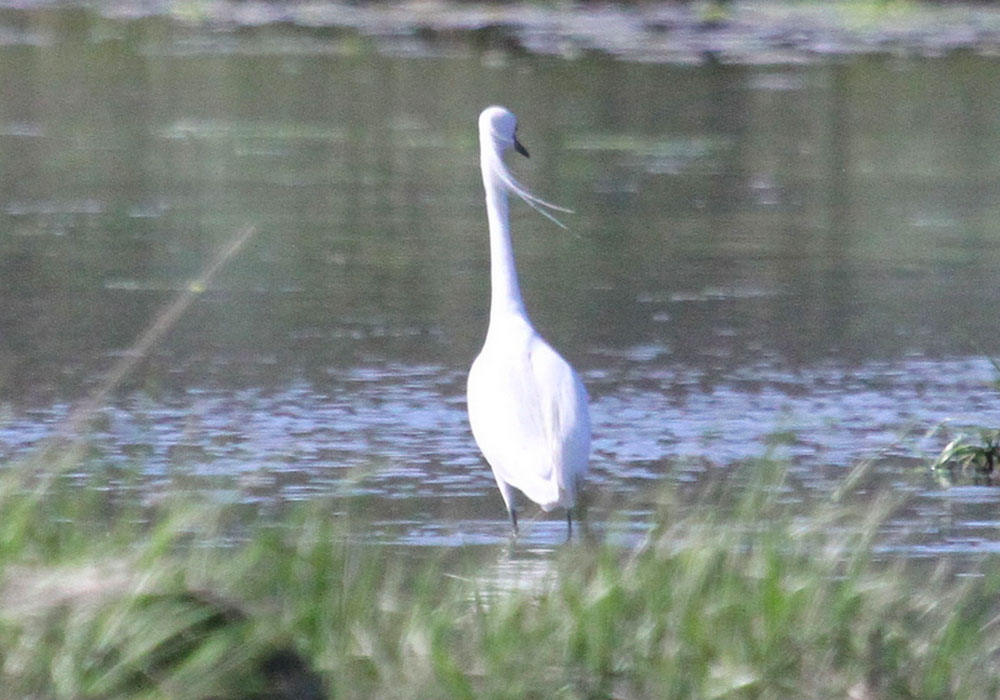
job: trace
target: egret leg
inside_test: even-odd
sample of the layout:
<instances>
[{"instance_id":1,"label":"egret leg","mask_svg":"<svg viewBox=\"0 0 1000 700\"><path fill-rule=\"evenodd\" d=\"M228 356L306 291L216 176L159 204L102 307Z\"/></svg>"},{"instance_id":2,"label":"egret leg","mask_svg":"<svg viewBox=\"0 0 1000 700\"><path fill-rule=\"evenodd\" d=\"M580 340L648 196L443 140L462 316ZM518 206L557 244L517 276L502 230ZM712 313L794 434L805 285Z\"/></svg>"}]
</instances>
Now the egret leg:
<instances>
[{"instance_id":1,"label":"egret leg","mask_svg":"<svg viewBox=\"0 0 1000 700\"><path fill-rule=\"evenodd\" d=\"M518 534L518 525L516 511L513 507L509 511L512 527L513 534L516 535Z\"/></svg>"},{"instance_id":2,"label":"egret leg","mask_svg":"<svg viewBox=\"0 0 1000 700\"><path fill-rule=\"evenodd\" d=\"M567 541L570 541L572 537L572 510L568 507L566 511L567 527Z\"/></svg>"}]
</instances>

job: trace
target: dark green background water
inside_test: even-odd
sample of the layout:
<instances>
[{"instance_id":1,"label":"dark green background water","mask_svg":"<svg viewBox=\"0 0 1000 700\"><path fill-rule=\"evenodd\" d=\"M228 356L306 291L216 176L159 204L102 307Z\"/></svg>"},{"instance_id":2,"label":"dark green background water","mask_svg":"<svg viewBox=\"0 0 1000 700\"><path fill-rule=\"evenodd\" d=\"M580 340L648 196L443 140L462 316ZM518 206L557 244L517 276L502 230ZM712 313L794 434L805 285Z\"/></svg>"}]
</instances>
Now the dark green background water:
<instances>
[{"instance_id":1,"label":"dark green background water","mask_svg":"<svg viewBox=\"0 0 1000 700\"><path fill-rule=\"evenodd\" d=\"M593 490L640 515L659 478L691 479L777 447L806 486L822 494L857 460L883 455L882 481L923 494L911 514L927 549L993 546L998 495L992 486L942 493L906 471L944 443L922 433L945 420L996 428L1000 419L989 356L1000 356L996 325L1000 249L1000 61L962 53L935 59L849 56L803 65L656 65L585 54L572 60L519 53L475 35L426 53L344 32L271 25L227 32L183 28L164 18L109 21L80 11L5 11L0 20L0 457L24 456L84 397L164 306L241 227L254 223L256 235L114 397L94 436L99 461L141 469L154 484L175 469L244 478L247 498L302 498L336 489L360 469L351 487L371 493L389 540L418 544L505 537L503 506L464 422L464 379L486 331L488 254L475 128L480 109L499 102L518 112L531 160L510 161L519 178L539 195L574 209L567 233L516 204L512 224L525 299L538 328L582 371L594 402ZM559 520L535 523L537 537L559 536Z\"/></svg>"}]
</instances>

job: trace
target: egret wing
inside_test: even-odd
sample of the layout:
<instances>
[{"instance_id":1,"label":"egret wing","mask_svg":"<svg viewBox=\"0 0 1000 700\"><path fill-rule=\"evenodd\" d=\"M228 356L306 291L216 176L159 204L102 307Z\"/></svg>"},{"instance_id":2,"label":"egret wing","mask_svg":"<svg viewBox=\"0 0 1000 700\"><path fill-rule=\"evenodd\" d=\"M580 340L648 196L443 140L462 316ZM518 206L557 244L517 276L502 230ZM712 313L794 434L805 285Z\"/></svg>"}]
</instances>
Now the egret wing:
<instances>
[{"instance_id":1,"label":"egret wing","mask_svg":"<svg viewBox=\"0 0 1000 700\"><path fill-rule=\"evenodd\" d=\"M537 386L541 389L538 397L544 431L554 477L562 489L568 492L570 500L575 499L576 482L586 470L589 458L591 437L588 398L584 385L569 363L540 337L529 352Z\"/></svg>"}]
</instances>

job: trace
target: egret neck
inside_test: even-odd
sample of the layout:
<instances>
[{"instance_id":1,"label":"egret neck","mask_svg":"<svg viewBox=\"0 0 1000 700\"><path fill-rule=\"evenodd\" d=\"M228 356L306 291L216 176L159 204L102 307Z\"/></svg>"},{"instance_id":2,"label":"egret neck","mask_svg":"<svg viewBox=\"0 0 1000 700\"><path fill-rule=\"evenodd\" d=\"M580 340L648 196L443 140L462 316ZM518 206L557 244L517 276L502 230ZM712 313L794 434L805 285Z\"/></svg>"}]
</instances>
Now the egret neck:
<instances>
[{"instance_id":1,"label":"egret neck","mask_svg":"<svg viewBox=\"0 0 1000 700\"><path fill-rule=\"evenodd\" d=\"M482 168L484 187L486 195L488 225L490 242L491 292L490 321L497 320L508 314L513 314L527 318L520 291L509 227L509 209L508 194L497 169L505 167L492 144L483 144Z\"/></svg>"}]
</instances>

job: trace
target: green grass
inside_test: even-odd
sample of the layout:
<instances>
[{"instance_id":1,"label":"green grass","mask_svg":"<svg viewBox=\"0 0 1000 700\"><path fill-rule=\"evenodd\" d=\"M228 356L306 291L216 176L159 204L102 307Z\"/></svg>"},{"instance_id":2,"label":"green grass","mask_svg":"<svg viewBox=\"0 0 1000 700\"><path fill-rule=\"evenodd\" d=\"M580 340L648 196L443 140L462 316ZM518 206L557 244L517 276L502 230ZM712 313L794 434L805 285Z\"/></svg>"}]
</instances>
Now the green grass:
<instances>
[{"instance_id":1,"label":"green grass","mask_svg":"<svg viewBox=\"0 0 1000 700\"><path fill-rule=\"evenodd\" d=\"M490 572L507 549L481 547L417 561L366 540L363 507L350 500L296 505L266 516L245 505L225 505L197 496L199 489L170 491L151 504L100 481L58 477L30 486L8 473L0 499L0 696L19 698L707 698L995 698L1000 690L996 613L1000 574L991 566L978 576L954 577L946 567L879 558L872 544L894 503L876 497L860 507L831 502L804 507L786 494L781 466L765 461L744 465L732 479L695 497L667 486L643 543L627 548L586 540L561 548L538 581L524 589Z\"/></svg>"}]
</instances>

